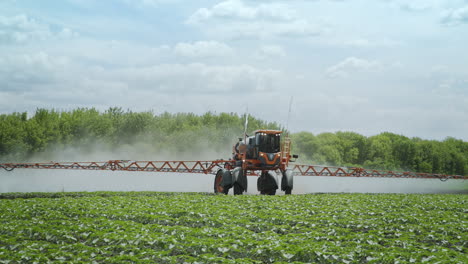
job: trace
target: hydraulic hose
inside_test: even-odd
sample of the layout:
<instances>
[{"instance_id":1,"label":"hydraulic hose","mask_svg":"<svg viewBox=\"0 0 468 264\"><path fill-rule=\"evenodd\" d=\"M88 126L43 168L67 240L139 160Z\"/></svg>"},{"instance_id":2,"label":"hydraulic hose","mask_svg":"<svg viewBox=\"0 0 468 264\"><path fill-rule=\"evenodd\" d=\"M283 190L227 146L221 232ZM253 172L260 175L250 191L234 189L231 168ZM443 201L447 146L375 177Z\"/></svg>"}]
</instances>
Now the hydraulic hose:
<instances>
[{"instance_id":1,"label":"hydraulic hose","mask_svg":"<svg viewBox=\"0 0 468 264\"><path fill-rule=\"evenodd\" d=\"M446 176L442 176L444 177L439 177L439 180L443 182L447 181L449 178Z\"/></svg>"},{"instance_id":2,"label":"hydraulic hose","mask_svg":"<svg viewBox=\"0 0 468 264\"><path fill-rule=\"evenodd\" d=\"M9 172L14 170L16 167L16 166L11 167L11 168L3 166L4 165L0 165L0 167L4 169Z\"/></svg>"}]
</instances>

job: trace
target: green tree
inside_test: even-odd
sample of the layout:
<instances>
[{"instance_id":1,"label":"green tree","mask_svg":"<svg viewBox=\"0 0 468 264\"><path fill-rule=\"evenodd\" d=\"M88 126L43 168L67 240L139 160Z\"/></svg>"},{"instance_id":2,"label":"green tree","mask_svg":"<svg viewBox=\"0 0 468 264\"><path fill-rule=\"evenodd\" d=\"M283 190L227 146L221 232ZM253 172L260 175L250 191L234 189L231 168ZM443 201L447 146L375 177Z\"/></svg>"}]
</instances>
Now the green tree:
<instances>
[{"instance_id":1,"label":"green tree","mask_svg":"<svg viewBox=\"0 0 468 264\"><path fill-rule=\"evenodd\" d=\"M216 152L230 154L230 148L244 132L245 115L230 113L218 113L208 112L202 115L196 115L192 113L164 113L156 115L152 112L133 112L117 107L112 107L102 113L94 108L79 108L69 111L62 111L39 109L30 117L25 113L0 114L0 161L19 161L29 158L36 154L71 147L84 150L91 149L97 144L109 151L125 146L137 145L140 149L164 151L178 154L177 158L189 153ZM407 137L387 132L368 137L352 132L323 133L316 135L308 132L291 133L293 153L300 154L300 162L341 166L361 166L378 169L407 170L445 174L468 175L468 142L449 137L442 141L428 140ZM249 116L248 134L257 129L268 129L285 130L275 122L268 122Z\"/></svg>"}]
</instances>

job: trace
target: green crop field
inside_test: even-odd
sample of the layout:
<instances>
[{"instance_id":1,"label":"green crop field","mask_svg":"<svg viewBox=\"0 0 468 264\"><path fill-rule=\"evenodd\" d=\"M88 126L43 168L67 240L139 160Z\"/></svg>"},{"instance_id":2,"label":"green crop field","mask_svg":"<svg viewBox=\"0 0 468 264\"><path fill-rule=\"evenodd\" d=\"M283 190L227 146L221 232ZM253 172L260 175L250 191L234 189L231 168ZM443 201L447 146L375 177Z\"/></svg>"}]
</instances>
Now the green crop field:
<instances>
[{"instance_id":1,"label":"green crop field","mask_svg":"<svg viewBox=\"0 0 468 264\"><path fill-rule=\"evenodd\" d=\"M467 263L468 219L468 200L466 195L372 194L320 194L281 196L230 196L186 193L116 192L99 192L95 193L20 193L0 194L0 263L219 263L448 263Z\"/></svg>"}]
</instances>

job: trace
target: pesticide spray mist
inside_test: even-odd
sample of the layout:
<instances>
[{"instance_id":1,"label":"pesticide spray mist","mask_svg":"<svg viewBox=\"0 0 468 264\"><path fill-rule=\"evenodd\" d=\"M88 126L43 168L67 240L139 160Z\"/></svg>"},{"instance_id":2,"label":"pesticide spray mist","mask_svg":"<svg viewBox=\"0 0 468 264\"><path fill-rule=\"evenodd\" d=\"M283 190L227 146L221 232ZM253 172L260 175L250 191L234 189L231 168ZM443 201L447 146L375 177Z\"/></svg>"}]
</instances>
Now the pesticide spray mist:
<instances>
[{"instance_id":1,"label":"pesticide spray mist","mask_svg":"<svg viewBox=\"0 0 468 264\"><path fill-rule=\"evenodd\" d=\"M0 170L0 192L41 192L104 191L156 191L179 192L213 192L214 175L174 173L104 171L95 171L52 169L16 169L10 172ZM172 151L157 149L146 141L135 141L130 144L125 144L115 147L96 140L83 146L73 147L50 147L49 150L25 160L11 162L65 162L74 161L78 162L120 160L139 160L143 161L154 160L205 160L228 159L232 146L227 141L222 151L217 151L210 147L210 142L206 139L195 139L191 149L198 149L195 151Z\"/></svg>"},{"instance_id":2,"label":"pesticide spray mist","mask_svg":"<svg viewBox=\"0 0 468 264\"><path fill-rule=\"evenodd\" d=\"M214 175L140 172L83 171L61 170L23 170L19 169L12 172L0 171L0 192L49 192L100 191L150 191L173 192L213 192ZM294 194L301 194L323 192L374 193L463 193L468 194L468 186L460 184L458 179L445 182L432 179L406 179L362 178L318 177L299 177L295 177ZM256 185L257 177L253 176L248 179L248 194L257 194Z\"/></svg>"},{"instance_id":3,"label":"pesticide spray mist","mask_svg":"<svg viewBox=\"0 0 468 264\"><path fill-rule=\"evenodd\" d=\"M213 192L214 182L214 175L172 173L101 171L17 169L11 172L0 170L0 192L42 192L107 191L150 191L173 192ZM322 192L396 193L468 193L468 185L460 180L451 180L444 182L433 179L401 179L377 178L311 177L295 176L293 193L300 194ZM91 147L84 148L69 148L54 150L32 157L30 161L39 162L62 161L104 161L116 159L129 160L205 160L228 159L231 153L232 146L228 141L222 151L211 150L209 141L201 141L196 153L182 152L184 153L156 150L144 142L140 142L111 149L105 144L94 142ZM248 179L248 194L257 194L256 185L257 177L253 176ZM277 193L282 194L279 190Z\"/></svg>"}]
</instances>

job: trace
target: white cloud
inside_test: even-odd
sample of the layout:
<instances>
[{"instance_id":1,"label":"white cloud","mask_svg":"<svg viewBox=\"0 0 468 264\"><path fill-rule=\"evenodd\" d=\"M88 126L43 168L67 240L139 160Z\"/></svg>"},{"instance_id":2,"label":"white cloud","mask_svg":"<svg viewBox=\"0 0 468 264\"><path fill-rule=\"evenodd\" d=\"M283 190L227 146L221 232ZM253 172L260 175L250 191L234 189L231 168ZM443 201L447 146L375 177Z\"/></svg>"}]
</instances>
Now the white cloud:
<instances>
[{"instance_id":1,"label":"white cloud","mask_svg":"<svg viewBox=\"0 0 468 264\"><path fill-rule=\"evenodd\" d=\"M141 3L145 5L154 6L159 5L157 4L168 3L175 2L175 0L140 0Z\"/></svg>"},{"instance_id":2,"label":"white cloud","mask_svg":"<svg viewBox=\"0 0 468 264\"><path fill-rule=\"evenodd\" d=\"M220 57L229 55L233 53L233 49L226 44L214 41L199 41L191 43L184 43L184 42L176 44L174 48L174 52L179 55L187 57L195 58L216 57Z\"/></svg>"},{"instance_id":3,"label":"white cloud","mask_svg":"<svg viewBox=\"0 0 468 264\"><path fill-rule=\"evenodd\" d=\"M333 1L226 0L194 1L166 0L119 0L112 4L108 1L88 0L65 0L56 8L39 8L30 1L11 1L0 1L0 78L0 112L27 111L40 107L70 109L83 106L104 109L109 106L121 106L135 111L151 109L174 112L237 111L248 104L254 115L272 121L286 120L287 112L280 105L287 105L290 97L283 97L285 86L301 110L292 112L291 129L324 131L350 129L368 134L394 129L410 135L432 138L451 136L466 138L467 125L468 87L466 39L464 19L466 0L429 0ZM447 29L436 22L443 10L447 25L459 25ZM443 125L433 118L433 113L438 113ZM443 66L430 69L434 61ZM391 122L384 118L390 113ZM411 120L425 120L418 123Z\"/></svg>"},{"instance_id":4,"label":"white cloud","mask_svg":"<svg viewBox=\"0 0 468 264\"><path fill-rule=\"evenodd\" d=\"M261 59L274 59L280 57L285 57L286 55L286 53L282 47L278 45L264 45L260 47L255 56L256 58Z\"/></svg>"},{"instance_id":5,"label":"white cloud","mask_svg":"<svg viewBox=\"0 0 468 264\"><path fill-rule=\"evenodd\" d=\"M141 7L157 7L163 4L167 4L176 2L180 2L180 0L121 0L128 5L132 6Z\"/></svg>"},{"instance_id":6,"label":"white cloud","mask_svg":"<svg viewBox=\"0 0 468 264\"><path fill-rule=\"evenodd\" d=\"M305 20L299 20L289 23L278 23L276 24L262 21L252 22L237 22L220 24L201 28L207 31L214 36L219 37L233 39L264 39L276 37L279 38L300 38L315 37L321 34L322 30L317 26Z\"/></svg>"},{"instance_id":7,"label":"white cloud","mask_svg":"<svg viewBox=\"0 0 468 264\"><path fill-rule=\"evenodd\" d=\"M449 8L455 8L459 7L464 4L466 4L466 0L410 0L412 1L404 0L382 0L387 3L391 6L399 9L404 11L415 12L423 12L438 11Z\"/></svg>"},{"instance_id":8,"label":"white cloud","mask_svg":"<svg viewBox=\"0 0 468 264\"><path fill-rule=\"evenodd\" d=\"M403 10L410 11L424 11L434 7L436 1L432 0L413 0L409 1L405 0L389 0L389 3L394 6Z\"/></svg>"},{"instance_id":9,"label":"white cloud","mask_svg":"<svg viewBox=\"0 0 468 264\"><path fill-rule=\"evenodd\" d=\"M285 37L310 37L319 35L322 33L322 29L317 25L313 24L309 21L305 19L297 19L288 23L282 23L272 27L270 30L273 35L279 35Z\"/></svg>"},{"instance_id":10,"label":"white cloud","mask_svg":"<svg viewBox=\"0 0 468 264\"><path fill-rule=\"evenodd\" d=\"M198 26L203 30L215 32L216 35L221 34L228 37L237 38L262 38L275 36L296 37L308 37L320 35L322 31L321 26L317 25L306 19L301 17L286 4L270 3L262 3L255 5L249 5L240 0L228 0L217 4L210 8L200 8L187 19L186 23L193 25Z\"/></svg>"},{"instance_id":11,"label":"white cloud","mask_svg":"<svg viewBox=\"0 0 468 264\"><path fill-rule=\"evenodd\" d=\"M353 57L349 57L334 65L327 68L326 70L326 74L331 77L341 77L341 78L350 76L352 73L359 72L367 72L371 71L373 72L378 71L382 67L381 63L364 59Z\"/></svg>"},{"instance_id":12,"label":"white cloud","mask_svg":"<svg viewBox=\"0 0 468 264\"><path fill-rule=\"evenodd\" d=\"M171 64L157 65L149 67L128 68L120 69L109 74L127 83L131 89L148 89L155 92L192 94L207 93L224 93L257 92L275 89L275 79L279 77L280 73L278 71L270 69L261 69L246 65L217 66L213 66L200 63L194 63L190 64Z\"/></svg>"},{"instance_id":13,"label":"white cloud","mask_svg":"<svg viewBox=\"0 0 468 264\"><path fill-rule=\"evenodd\" d=\"M373 40L366 38L353 38L355 39L350 39L342 41L339 41L335 42L339 45L349 46L351 47L364 48L385 47L393 47L397 46L402 45L401 41L397 41L390 39L386 38L374 39Z\"/></svg>"},{"instance_id":14,"label":"white cloud","mask_svg":"<svg viewBox=\"0 0 468 264\"><path fill-rule=\"evenodd\" d=\"M208 65L201 63L179 64L161 64L149 66L141 66L110 68L106 68L87 65L65 57L58 57L42 52L36 54L26 54L6 56L0 56L0 80L2 90L20 93L27 91L31 92L41 86L41 91L58 89L62 92L88 90L91 86L93 93L110 93L116 87L132 89L134 91L151 91L155 93L166 93L170 94L229 93L270 91L276 89L276 81L282 74L274 69L262 69L247 65L230 65L224 66Z\"/></svg>"},{"instance_id":15,"label":"white cloud","mask_svg":"<svg viewBox=\"0 0 468 264\"><path fill-rule=\"evenodd\" d=\"M461 70L446 66L447 65L436 65L431 67L429 72L424 76L429 80L432 85L432 93L438 96L444 96L448 95L464 97L468 88L468 71L465 69Z\"/></svg>"},{"instance_id":16,"label":"white cloud","mask_svg":"<svg viewBox=\"0 0 468 264\"><path fill-rule=\"evenodd\" d=\"M443 94L451 93L449 94L457 94L463 96L464 91L468 90L468 80L464 80L451 78L452 79L448 79L442 80L439 84L438 89L436 89L432 92Z\"/></svg>"},{"instance_id":17,"label":"white cloud","mask_svg":"<svg viewBox=\"0 0 468 264\"><path fill-rule=\"evenodd\" d=\"M284 5L275 3L261 4L254 6L249 6L240 0L228 0L215 5L211 8L199 8L186 22L196 24L205 22L212 19L222 19L245 20L271 20L290 21L295 19L296 14Z\"/></svg>"},{"instance_id":18,"label":"white cloud","mask_svg":"<svg viewBox=\"0 0 468 264\"><path fill-rule=\"evenodd\" d=\"M33 40L43 40L53 35L48 27L27 16L23 14L20 15L9 17L0 16L0 44L19 43L24 43Z\"/></svg>"},{"instance_id":19,"label":"white cloud","mask_svg":"<svg viewBox=\"0 0 468 264\"><path fill-rule=\"evenodd\" d=\"M37 52L39 53L27 54L6 55L0 57L0 83L2 83L2 90L9 90L22 91L34 89L40 86L47 85L54 82L66 69L70 62L66 57L53 57L44 52Z\"/></svg>"},{"instance_id":20,"label":"white cloud","mask_svg":"<svg viewBox=\"0 0 468 264\"><path fill-rule=\"evenodd\" d=\"M43 41L54 37L57 38L69 38L77 36L77 33L68 28L62 28L56 31L52 31L50 25L46 24L24 14L8 17L4 16L0 16L0 44L20 44L29 43L35 41Z\"/></svg>"},{"instance_id":21,"label":"white cloud","mask_svg":"<svg viewBox=\"0 0 468 264\"><path fill-rule=\"evenodd\" d=\"M457 25L465 23L468 23L468 5L463 7L455 9L452 9L444 12L441 20L443 24L450 25Z\"/></svg>"}]
</instances>

